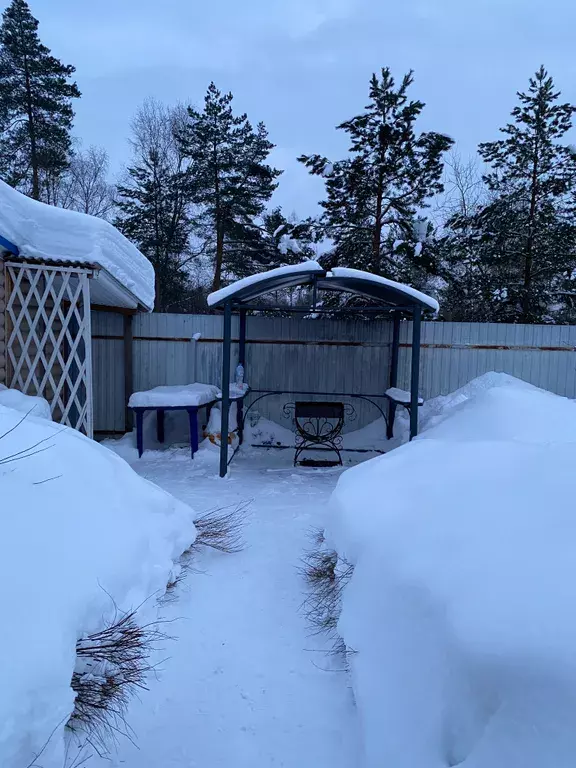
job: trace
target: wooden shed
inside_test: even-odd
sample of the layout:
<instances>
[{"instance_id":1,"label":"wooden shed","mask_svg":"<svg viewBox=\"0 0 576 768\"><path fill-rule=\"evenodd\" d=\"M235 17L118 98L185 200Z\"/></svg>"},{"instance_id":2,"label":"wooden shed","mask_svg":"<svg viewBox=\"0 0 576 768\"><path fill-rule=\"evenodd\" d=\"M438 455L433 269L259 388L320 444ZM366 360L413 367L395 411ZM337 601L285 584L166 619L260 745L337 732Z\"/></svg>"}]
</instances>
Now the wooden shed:
<instances>
[{"instance_id":1,"label":"wooden shed","mask_svg":"<svg viewBox=\"0 0 576 768\"><path fill-rule=\"evenodd\" d=\"M139 311L151 311L154 304L154 270L149 261L117 230L108 222L76 212L60 209L29 199L0 181L0 383L24 393L43 397L50 403L53 419L92 436L93 426L91 309L122 312L127 318Z\"/></svg>"}]
</instances>

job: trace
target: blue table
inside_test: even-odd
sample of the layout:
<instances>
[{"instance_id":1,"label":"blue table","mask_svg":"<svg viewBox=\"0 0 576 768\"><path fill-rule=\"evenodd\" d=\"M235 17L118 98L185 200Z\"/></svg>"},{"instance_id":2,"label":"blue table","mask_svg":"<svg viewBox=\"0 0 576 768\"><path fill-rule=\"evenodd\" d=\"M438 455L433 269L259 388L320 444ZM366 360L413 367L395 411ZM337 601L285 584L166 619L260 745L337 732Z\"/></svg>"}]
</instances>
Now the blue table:
<instances>
[{"instance_id":1,"label":"blue table","mask_svg":"<svg viewBox=\"0 0 576 768\"><path fill-rule=\"evenodd\" d=\"M165 411L186 411L188 415L190 431L191 459L199 448L198 437L198 411L203 408L211 409L216 403L221 402L220 398L198 405L154 406L134 406L130 408L136 415L137 446L139 457L143 456L144 449L143 422L145 411L156 411L157 417L157 438L159 443L164 443L165 435ZM230 403L238 402L238 424L240 443L242 442L243 432L243 400L247 393L241 396L230 398Z\"/></svg>"},{"instance_id":2,"label":"blue table","mask_svg":"<svg viewBox=\"0 0 576 768\"><path fill-rule=\"evenodd\" d=\"M196 406L162 406L132 407L136 417L137 446L139 457L141 457L144 451L143 421L144 415L147 411L156 411L157 417L157 438L159 443L164 443L165 435L165 411L186 411L188 414L190 429L190 435L191 457L193 458L198 449L198 409L211 406L217 401L213 402Z\"/></svg>"}]
</instances>

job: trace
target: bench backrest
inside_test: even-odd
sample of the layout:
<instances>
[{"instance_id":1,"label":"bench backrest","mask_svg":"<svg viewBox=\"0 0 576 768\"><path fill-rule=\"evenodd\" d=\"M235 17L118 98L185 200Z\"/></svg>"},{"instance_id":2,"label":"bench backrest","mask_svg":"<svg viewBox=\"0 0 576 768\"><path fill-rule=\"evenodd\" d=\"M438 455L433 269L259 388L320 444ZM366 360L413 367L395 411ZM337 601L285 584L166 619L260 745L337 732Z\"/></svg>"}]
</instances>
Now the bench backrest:
<instances>
[{"instance_id":1,"label":"bench backrest","mask_svg":"<svg viewBox=\"0 0 576 768\"><path fill-rule=\"evenodd\" d=\"M339 402L326 402L311 401L307 402L295 402L295 418L309 418L332 419L342 419L344 416L344 404Z\"/></svg>"}]
</instances>

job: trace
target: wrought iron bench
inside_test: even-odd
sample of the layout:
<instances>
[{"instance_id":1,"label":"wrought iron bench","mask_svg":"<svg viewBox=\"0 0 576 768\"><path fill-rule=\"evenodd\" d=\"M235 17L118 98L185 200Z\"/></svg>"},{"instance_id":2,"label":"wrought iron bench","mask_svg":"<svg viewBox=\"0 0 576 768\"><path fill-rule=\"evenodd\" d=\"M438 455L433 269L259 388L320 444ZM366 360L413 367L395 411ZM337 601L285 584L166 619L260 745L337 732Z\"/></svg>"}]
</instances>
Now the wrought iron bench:
<instances>
[{"instance_id":1,"label":"wrought iron bench","mask_svg":"<svg viewBox=\"0 0 576 768\"><path fill-rule=\"evenodd\" d=\"M341 451L342 447L342 432L345 421L345 416L354 414L353 406L339 402L324 402L310 401L291 403L286 405L284 409L287 416L293 409L294 413L293 417L296 430L295 440L296 446L294 461L295 467L298 463L311 466L329 466L342 465ZM322 461L309 459L299 462L301 454L308 450L325 450L332 451L338 456L337 461Z\"/></svg>"}]
</instances>

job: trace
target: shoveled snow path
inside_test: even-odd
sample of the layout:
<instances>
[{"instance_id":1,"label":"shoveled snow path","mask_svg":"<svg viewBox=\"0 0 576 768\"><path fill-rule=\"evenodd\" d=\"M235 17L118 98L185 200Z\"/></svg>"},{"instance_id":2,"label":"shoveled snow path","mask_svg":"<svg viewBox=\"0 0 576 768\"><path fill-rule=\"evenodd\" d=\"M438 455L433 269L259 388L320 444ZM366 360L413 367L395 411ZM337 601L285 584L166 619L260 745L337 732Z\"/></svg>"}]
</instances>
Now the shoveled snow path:
<instances>
[{"instance_id":1,"label":"shoveled snow path","mask_svg":"<svg viewBox=\"0 0 576 768\"><path fill-rule=\"evenodd\" d=\"M142 474L200 511L252 499L245 532L247 547L241 554L225 555L209 552L197 563L204 573L192 573L179 589L179 601L167 609L167 618L182 617L170 630L179 640L166 648L169 656L158 681L131 707L129 718L139 749L123 741L112 764L135 768L257 768L265 766L351 768L360 764L355 705L346 672L326 671L330 663L320 651L318 641L310 637L299 609L303 599L303 583L297 567L308 544L310 528L324 523L326 501L336 482L338 472L289 469L287 454L257 452L236 461L230 478L221 481L215 474L214 454L202 452L192 464L184 451L148 454L133 466Z\"/></svg>"}]
</instances>

